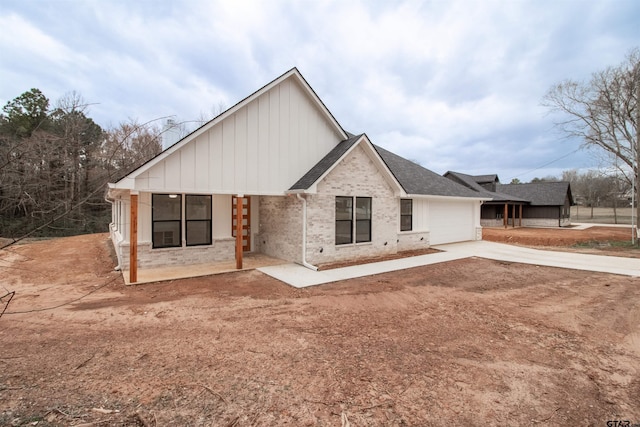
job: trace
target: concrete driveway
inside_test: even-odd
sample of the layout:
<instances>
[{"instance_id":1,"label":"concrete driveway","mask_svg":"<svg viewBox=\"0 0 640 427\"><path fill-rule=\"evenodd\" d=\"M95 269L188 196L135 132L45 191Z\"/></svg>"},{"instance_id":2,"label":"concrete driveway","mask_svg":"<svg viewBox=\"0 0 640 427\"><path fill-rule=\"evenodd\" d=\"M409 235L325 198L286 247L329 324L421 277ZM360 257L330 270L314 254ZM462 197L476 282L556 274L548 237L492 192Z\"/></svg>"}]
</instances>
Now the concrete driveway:
<instances>
[{"instance_id":1,"label":"concrete driveway","mask_svg":"<svg viewBox=\"0 0 640 427\"><path fill-rule=\"evenodd\" d=\"M354 266L322 271L314 271L297 264L286 264L257 268L262 272L295 287L299 288L400 270L470 257L476 257L511 262L616 274L640 277L640 259L582 254L540 250L486 241L472 241L433 246L442 252Z\"/></svg>"}]
</instances>

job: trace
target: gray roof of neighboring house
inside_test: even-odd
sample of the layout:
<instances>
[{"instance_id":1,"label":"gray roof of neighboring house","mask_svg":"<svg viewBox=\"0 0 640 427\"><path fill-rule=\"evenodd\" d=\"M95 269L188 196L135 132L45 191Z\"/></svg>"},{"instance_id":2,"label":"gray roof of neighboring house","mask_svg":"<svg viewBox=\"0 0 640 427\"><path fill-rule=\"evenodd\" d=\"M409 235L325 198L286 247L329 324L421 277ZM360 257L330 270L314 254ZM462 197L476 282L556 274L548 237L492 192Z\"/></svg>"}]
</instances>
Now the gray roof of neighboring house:
<instances>
[{"instance_id":1,"label":"gray roof of neighboring house","mask_svg":"<svg viewBox=\"0 0 640 427\"><path fill-rule=\"evenodd\" d=\"M478 184L484 183L488 183L499 182L499 178L498 178L497 174L492 174L488 175L479 175L473 176L475 182L480 183Z\"/></svg>"},{"instance_id":2,"label":"gray roof of neighboring house","mask_svg":"<svg viewBox=\"0 0 640 427\"><path fill-rule=\"evenodd\" d=\"M573 199L570 188L570 182L562 181L560 182L540 182L524 184L498 184L497 189L501 192L510 194L527 199L531 202L531 205L546 206L556 206L563 205L568 194L570 204L573 204Z\"/></svg>"},{"instance_id":3,"label":"gray roof of neighboring house","mask_svg":"<svg viewBox=\"0 0 640 427\"><path fill-rule=\"evenodd\" d=\"M456 197L472 197L477 198L483 196L408 160L378 146L372 145L407 194L420 195L432 195ZM364 134L356 135L347 132L349 138L342 141L288 190L301 190L308 189L346 153Z\"/></svg>"},{"instance_id":4,"label":"gray roof of neighboring house","mask_svg":"<svg viewBox=\"0 0 640 427\"><path fill-rule=\"evenodd\" d=\"M569 182L542 182L523 184L496 184L496 192L489 191L482 187L478 182L491 182L495 179L497 179L497 175L484 175L474 176L457 172L449 171L443 175L477 192L485 197L492 198L491 202L522 202L527 203L533 206L557 206L564 205L568 193L570 204L573 204L573 199L571 193Z\"/></svg>"},{"instance_id":5,"label":"gray roof of neighboring house","mask_svg":"<svg viewBox=\"0 0 640 427\"><path fill-rule=\"evenodd\" d=\"M525 198L521 198L516 195L511 194L507 194L503 191L492 192L481 186L478 182L492 182L497 179L497 175L490 175L474 176L458 172L448 171L443 176L447 178L467 187L476 192L482 197L490 198L492 202L529 202L529 200ZM479 176L481 181L476 180Z\"/></svg>"}]
</instances>

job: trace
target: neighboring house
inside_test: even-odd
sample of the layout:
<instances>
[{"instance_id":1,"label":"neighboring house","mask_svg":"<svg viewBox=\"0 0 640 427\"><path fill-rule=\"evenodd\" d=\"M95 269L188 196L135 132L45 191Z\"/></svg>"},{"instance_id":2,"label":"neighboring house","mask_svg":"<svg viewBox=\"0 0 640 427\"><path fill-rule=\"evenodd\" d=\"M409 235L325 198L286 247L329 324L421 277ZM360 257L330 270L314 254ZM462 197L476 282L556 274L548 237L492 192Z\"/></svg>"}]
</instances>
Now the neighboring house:
<instances>
[{"instance_id":1,"label":"neighboring house","mask_svg":"<svg viewBox=\"0 0 640 427\"><path fill-rule=\"evenodd\" d=\"M570 208L574 203L569 182L540 182L524 184L500 184L497 175L481 175L475 176L449 171L444 176L475 191L482 196L491 200L483 202L481 213L481 226L505 226L509 225L530 226L553 226L562 227L571 225Z\"/></svg>"},{"instance_id":2,"label":"neighboring house","mask_svg":"<svg viewBox=\"0 0 640 427\"><path fill-rule=\"evenodd\" d=\"M315 264L388 254L450 242L481 239L480 206L486 197L373 144L365 134L353 135L343 129L295 67L254 93L116 182L109 184L108 198L114 202L111 235L121 268L130 271L130 282L136 282L137 269L161 266L212 263L233 260L241 268L243 252L258 252L314 268Z\"/></svg>"}]
</instances>

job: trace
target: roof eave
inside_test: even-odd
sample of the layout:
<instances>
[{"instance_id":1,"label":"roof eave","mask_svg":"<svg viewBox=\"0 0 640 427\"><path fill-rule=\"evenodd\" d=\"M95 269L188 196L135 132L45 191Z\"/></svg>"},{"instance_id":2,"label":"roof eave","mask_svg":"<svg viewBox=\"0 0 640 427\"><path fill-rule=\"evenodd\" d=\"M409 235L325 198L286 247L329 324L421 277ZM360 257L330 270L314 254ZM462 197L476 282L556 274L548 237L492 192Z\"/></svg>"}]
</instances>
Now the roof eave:
<instances>
[{"instance_id":1,"label":"roof eave","mask_svg":"<svg viewBox=\"0 0 640 427\"><path fill-rule=\"evenodd\" d=\"M434 199L454 200L461 201L491 201L491 198L481 197L476 197L454 196L437 195L415 194L407 194L408 199L409 198Z\"/></svg>"}]
</instances>

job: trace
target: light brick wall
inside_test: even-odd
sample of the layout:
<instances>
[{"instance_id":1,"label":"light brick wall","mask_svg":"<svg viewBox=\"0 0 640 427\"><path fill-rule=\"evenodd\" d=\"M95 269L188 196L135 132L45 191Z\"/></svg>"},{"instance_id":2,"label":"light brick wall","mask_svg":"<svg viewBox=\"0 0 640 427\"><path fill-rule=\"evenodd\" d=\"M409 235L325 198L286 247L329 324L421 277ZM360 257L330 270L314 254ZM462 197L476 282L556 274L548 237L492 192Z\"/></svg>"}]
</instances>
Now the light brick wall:
<instances>
[{"instance_id":1,"label":"light brick wall","mask_svg":"<svg viewBox=\"0 0 640 427\"><path fill-rule=\"evenodd\" d=\"M412 250L421 249L425 249L430 246L429 239L429 231L423 231L421 232L403 232L398 234L397 239L397 250L400 251Z\"/></svg>"},{"instance_id":2,"label":"light brick wall","mask_svg":"<svg viewBox=\"0 0 640 427\"><path fill-rule=\"evenodd\" d=\"M522 227L559 227L559 220L551 218L522 218ZM482 226L487 227L504 227L503 219L490 220L482 219L481 222ZM566 218L561 220L561 226L563 227L572 225L570 218ZM508 226L512 228L513 222L510 217L508 221ZM517 226L520 220L516 218L515 222Z\"/></svg>"},{"instance_id":3,"label":"light brick wall","mask_svg":"<svg viewBox=\"0 0 640 427\"><path fill-rule=\"evenodd\" d=\"M504 219L481 219L480 222L482 227L497 227L502 226L504 225L503 220Z\"/></svg>"},{"instance_id":4,"label":"light brick wall","mask_svg":"<svg viewBox=\"0 0 640 427\"><path fill-rule=\"evenodd\" d=\"M142 269L147 268L196 264L202 264L235 260L235 238L215 239L211 246L198 246L167 248L160 248L152 249L152 244L149 242L138 243L138 267ZM130 246L129 242L123 242L118 247L121 252L121 267L126 270L129 269L129 254Z\"/></svg>"},{"instance_id":5,"label":"light brick wall","mask_svg":"<svg viewBox=\"0 0 640 427\"><path fill-rule=\"evenodd\" d=\"M260 231L255 237L255 250L267 255L294 262L302 262L302 202L292 195L290 196L260 196L259 201L259 227Z\"/></svg>"},{"instance_id":6,"label":"light brick wall","mask_svg":"<svg viewBox=\"0 0 640 427\"><path fill-rule=\"evenodd\" d=\"M357 147L317 185L317 194L307 196L308 203L307 220L307 261L316 264L394 253L398 251L398 201L389 185L368 156L361 147ZM335 200L336 196L372 197L372 242L335 246Z\"/></svg>"},{"instance_id":7,"label":"light brick wall","mask_svg":"<svg viewBox=\"0 0 640 427\"><path fill-rule=\"evenodd\" d=\"M522 225L528 227L552 227L567 226L571 224L569 219L560 220L556 218L546 218L548 219L542 218L532 218L528 219L522 219ZM516 218L516 224L519 222Z\"/></svg>"}]
</instances>

